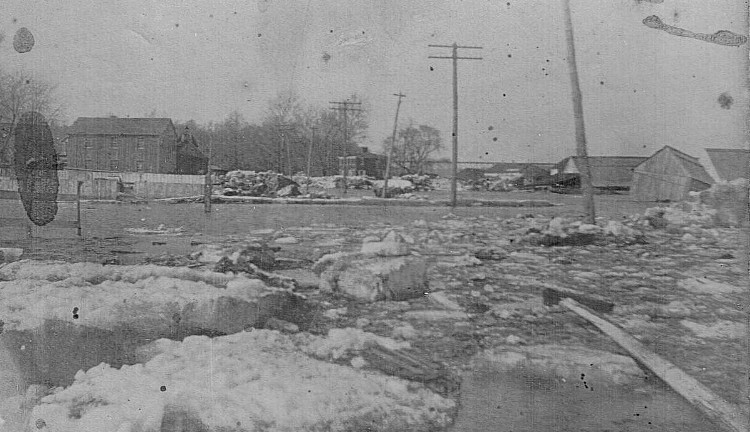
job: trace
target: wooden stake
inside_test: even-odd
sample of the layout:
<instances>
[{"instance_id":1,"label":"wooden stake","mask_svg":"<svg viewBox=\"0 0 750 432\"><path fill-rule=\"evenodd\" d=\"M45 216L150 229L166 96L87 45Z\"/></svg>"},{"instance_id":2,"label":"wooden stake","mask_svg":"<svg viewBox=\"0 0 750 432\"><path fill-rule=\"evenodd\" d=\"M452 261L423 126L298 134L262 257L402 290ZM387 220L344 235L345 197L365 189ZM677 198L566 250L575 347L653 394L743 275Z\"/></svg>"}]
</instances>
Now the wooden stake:
<instances>
[{"instance_id":1,"label":"wooden stake","mask_svg":"<svg viewBox=\"0 0 750 432\"><path fill-rule=\"evenodd\" d=\"M77 218L76 222L77 234L80 238L82 235L82 231L81 208L81 197L82 193L83 181L78 181L77 184L76 202L77 206Z\"/></svg>"}]
</instances>

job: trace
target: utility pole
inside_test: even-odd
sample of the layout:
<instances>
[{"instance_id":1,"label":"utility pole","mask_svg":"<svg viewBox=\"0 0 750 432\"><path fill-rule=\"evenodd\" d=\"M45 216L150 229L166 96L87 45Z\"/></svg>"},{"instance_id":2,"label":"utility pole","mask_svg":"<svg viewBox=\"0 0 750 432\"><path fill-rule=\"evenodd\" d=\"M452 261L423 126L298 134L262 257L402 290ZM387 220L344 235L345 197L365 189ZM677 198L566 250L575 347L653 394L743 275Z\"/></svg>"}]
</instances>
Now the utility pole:
<instances>
[{"instance_id":1,"label":"utility pole","mask_svg":"<svg viewBox=\"0 0 750 432\"><path fill-rule=\"evenodd\" d=\"M212 153L213 147L213 142L212 138L213 132L212 127L209 131L209 152L206 170L205 182L204 201L204 212L209 214L212 210L211 205L211 200L213 188L213 182L211 170Z\"/></svg>"},{"instance_id":2,"label":"utility pole","mask_svg":"<svg viewBox=\"0 0 750 432\"><path fill-rule=\"evenodd\" d=\"M392 136L391 145L388 150L387 155L386 165L384 179L383 198L388 198L388 181L389 181L393 150L395 146L396 135L397 133L398 117L400 106L402 99L405 95L400 92L393 95L398 97L397 106L394 122L393 132Z\"/></svg>"},{"instance_id":3,"label":"utility pole","mask_svg":"<svg viewBox=\"0 0 750 432\"><path fill-rule=\"evenodd\" d=\"M316 127L314 126L312 127L311 128L311 138L309 147L308 152L307 163L307 167L306 172L308 184L308 190L309 188L310 179L311 173L311 163L313 151L314 142L315 138L315 133Z\"/></svg>"},{"instance_id":4,"label":"utility pole","mask_svg":"<svg viewBox=\"0 0 750 432\"><path fill-rule=\"evenodd\" d=\"M468 46L459 46L455 42L451 45L428 45L429 47L452 48L452 56L428 56L428 58L443 59L451 59L453 64L453 130L452 137L453 141L452 150L452 163L451 194L451 206L455 208L457 203L457 174L458 152L458 85L457 72L458 60L482 60L482 57L458 57L458 49L481 49L484 47Z\"/></svg>"},{"instance_id":5,"label":"utility pole","mask_svg":"<svg viewBox=\"0 0 750 432\"><path fill-rule=\"evenodd\" d=\"M575 50L573 29L570 6L570 0L563 0L564 4L566 35L568 54L567 59L571 84L576 143L578 162L580 162L579 168L585 218L585 222L589 224L595 224L595 210L593 194L593 188L590 167L588 159L582 99L575 55Z\"/></svg>"},{"instance_id":6,"label":"utility pole","mask_svg":"<svg viewBox=\"0 0 750 432\"><path fill-rule=\"evenodd\" d=\"M344 166L343 173L343 194L346 195L347 191L347 172L349 167L348 160L348 111L363 111L359 108L351 108L350 105L362 106L360 102L353 102L343 101L341 102L328 102L338 106L331 107L330 109L342 112L344 117L343 134L344 139L343 142L342 150Z\"/></svg>"},{"instance_id":7,"label":"utility pole","mask_svg":"<svg viewBox=\"0 0 750 432\"><path fill-rule=\"evenodd\" d=\"M286 135L294 130L294 126L284 123L278 125L281 142L278 153L278 170L279 174L283 174L283 152L285 151L287 155L287 171L290 178L292 177L292 169L291 152L289 142Z\"/></svg>"}]
</instances>

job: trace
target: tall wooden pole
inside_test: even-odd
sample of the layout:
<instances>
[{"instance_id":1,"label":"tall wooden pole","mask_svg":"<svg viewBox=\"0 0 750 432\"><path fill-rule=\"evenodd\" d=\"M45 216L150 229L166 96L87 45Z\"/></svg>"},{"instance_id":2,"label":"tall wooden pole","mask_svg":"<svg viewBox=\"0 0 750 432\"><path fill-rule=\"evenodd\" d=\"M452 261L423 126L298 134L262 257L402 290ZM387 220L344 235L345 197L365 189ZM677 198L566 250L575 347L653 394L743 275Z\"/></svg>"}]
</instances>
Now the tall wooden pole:
<instances>
[{"instance_id":1,"label":"tall wooden pole","mask_svg":"<svg viewBox=\"0 0 750 432\"><path fill-rule=\"evenodd\" d=\"M313 151L314 142L315 138L315 131L316 127L313 126L311 129L311 138L309 147L308 152L306 173L307 177L307 189L309 190L310 179L311 177L311 163Z\"/></svg>"},{"instance_id":2,"label":"tall wooden pole","mask_svg":"<svg viewBox=\"0 0 750 432\"><path fill-rule=\"evenodd\" d=\"M211 203L212 194L213 190L213 183L211 171L212 147L213 147L212 138L212 130L209 130L209 152L206 170L204 190L204 212L209 214L212 210Z\"/></svg>"},{"instance_id":3,"label":"tall wooden pole","mask_svg":"<svg viewBox=\"0 0 750 432\"><path fill-rule=\"evenodd\" d=\"M343 135L343 147L341 151L343 155L342 157L343 161L343 194L346 195L347 191L347 173L349 165L348 164L348 111L361 111L361 108L353 108L349 105L361 106L361 102L352 102L345 101L341 102L330 102L331 104L342 105L342 106L333 107L330 109L340 111L344 114Z\"/></svg>"},{"instance_id":4,"label":"tall wooden pole","mask_svg":"<svg viewBox=\"0 0 750 432\"><path fill-rule=\"evenodd\" d=\"M570 8L570 0L563 0L565 16L566 36L568 51L567 59L571 84L576 143L577 157L577 163L580 174L584 210L586 223L591 224L595 224L595 211L591 173L588 159L586 139L582 98L575 55L575 47L572 20L572 16Z\"/></svg>"},{"instance_id":5,"label":"tall wooden pole","mask_svg":"<svg viewBox=\"0 0 750 432\"><path fill-rule=\"evenodd\" d=\"M458 152L458 90L457 67L459 59L466 60L481 60L481 57L458 57L458 49L482 49L482 47L466 46L459 46L455 42L451 45L427 45L430 47L452 48L452 56L428 56L428 58L451 59L453 64L453 74L452 78L453 90L453 108L452 157L451 180L451 206L455 208L457 204L457 174Z\"/></svg>"},{"instance_id":6,"label":"tall wooden pole","mask_svg":"<svg viewBox=\"0 0 750 432\"><path fill-rule=\"evenodd\" d=\"M80 237L82 236L82 231L81 208L81 201L82 193L83 181L77 181L76 195L77 217L77 236Z\"/></svg>"},{"instance_id":7,"label":"tall wooden pole","mask_svg":"<svg viewBox=\"0 0 750 432\"><path fill-rule=\"evenodd\" d=\"M344 162L343 183L343 195L346 195L348 187L347 182L347 176L349 167L348 158L348 112L345 108L343 111L344 119L344 129L343 133L344 139L344 144L342 149Z\"/></svg>"},{"instance_id":8,"label":"tall wooden pole","mask_svg":"<svg viewBox=\"0 0 750 432\"><path fill-rule=\"evenodd\" d=\"M457 45L454 41L452 48L453 75L452 79L453 93L453 119L452 142L452 156L451 179L451 205L454 209L457 204L457 181L458 141L458 91L457 68L458 62L457 49Z\"/></svg>"},{"instance_id":9,"label":"tall wooden pole","mask_svg":"<svg viewBox=\"0 0 750 432\"><path fill-rule=\"evenodd\" d=\"M400 92L393 95L398 97L397 106L394 122L391 144L387 152L386 166L385 170L384 179L384 184L382 198L388 198L388 183L390 175L390 171L392 162L392 156L395 145L396 136L397 132L398 118L400 106L402 99L405 95Z\"/></svg>"}]
</instances>

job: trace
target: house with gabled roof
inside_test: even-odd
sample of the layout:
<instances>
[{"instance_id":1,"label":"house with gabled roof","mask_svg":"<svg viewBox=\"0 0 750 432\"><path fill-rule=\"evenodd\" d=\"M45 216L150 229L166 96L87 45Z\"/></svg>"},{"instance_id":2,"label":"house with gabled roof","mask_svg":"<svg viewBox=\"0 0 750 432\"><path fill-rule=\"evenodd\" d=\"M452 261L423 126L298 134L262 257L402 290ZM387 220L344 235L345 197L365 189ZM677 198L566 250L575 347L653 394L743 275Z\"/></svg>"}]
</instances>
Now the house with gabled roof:
<instances>
[{"instance_id":1,"label":"house with gabled roof","mask_svg":"<svg viewBox=\"0 0 750 432\"><path fill-rule=\"evenodd\" d=\"M641 201L678 201L687 199L690 191L699 191L707 189L713 184L714 180L700 163L698 158L689 155L670 146L665 146L635 168L631 193L634 198Z\"/></svg>"},{"instance_id":2,"label":"house with gabled roof","mask_svg":"<svg viewBox=\"0 0 750 432\"><path fill-rule=\"evenodd\" d=\"M750 150L744 149L727 149L707 148L706 151L719 180L730 181L742 178L746 179L750 179Z\"/></svg>"},{"instance_id":3,"label":"house with gabled roof","mask_svg":"<svg viewBox=\"0 0 750 432\"><path fill-rule=\"evenodd\" d=\"M67 140L67 156L68 168L101 171L162 173L166 174L179 173L197 174L194 161L202 156L191 136L180 141L170 118L130 118L108 117L101 118L79 117L70 128ZM182 167L178 164L182 161L188 161L190 166ZM185 157L178 158L181 148L185 149Z\"/></svg>"}]
</instances>

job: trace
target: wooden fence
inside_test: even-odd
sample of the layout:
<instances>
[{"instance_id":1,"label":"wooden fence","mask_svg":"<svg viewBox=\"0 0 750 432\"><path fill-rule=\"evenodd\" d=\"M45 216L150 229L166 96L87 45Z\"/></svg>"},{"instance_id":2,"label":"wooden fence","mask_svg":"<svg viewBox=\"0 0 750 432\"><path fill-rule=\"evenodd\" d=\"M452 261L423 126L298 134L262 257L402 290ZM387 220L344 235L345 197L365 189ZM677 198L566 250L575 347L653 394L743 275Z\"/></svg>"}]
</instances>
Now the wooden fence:
<instances>
[{"instance_id":1,"label":"wooden fence","mask_svg":"<svg viewBox=\"0 0 750 432\"><path fill-rule=\"evenodd\" d=\"M202 195L204 189L205 177L200 175L180 175L170 174L110 172L65 169L58 171L59 185L58 196L63 200L69 200L77 196L78 183L83 182L81 194L83 199L107 200L116 200L122 193L139 199L151 199L180 197ZM0 167L0 191L17 191L17 183L12 169L8 167Z\"/></svg>"}]
</instances>

